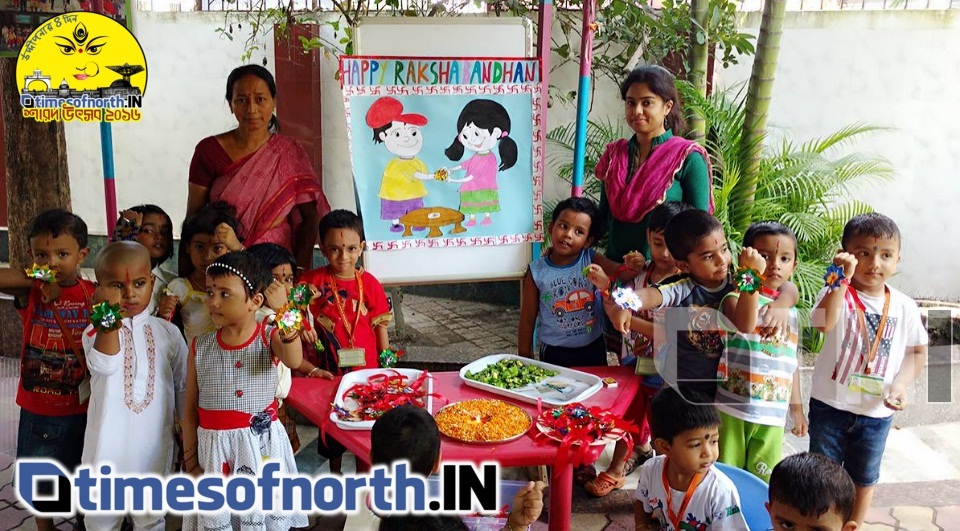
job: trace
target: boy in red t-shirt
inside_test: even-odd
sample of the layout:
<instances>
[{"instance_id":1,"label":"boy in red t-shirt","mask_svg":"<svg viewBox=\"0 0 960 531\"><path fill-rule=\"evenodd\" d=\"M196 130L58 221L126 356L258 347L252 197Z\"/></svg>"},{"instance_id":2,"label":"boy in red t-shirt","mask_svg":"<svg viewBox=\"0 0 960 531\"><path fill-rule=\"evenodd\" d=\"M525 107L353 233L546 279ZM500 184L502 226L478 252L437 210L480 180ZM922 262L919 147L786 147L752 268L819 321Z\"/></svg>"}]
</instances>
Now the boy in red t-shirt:
<instances>
[{"instance_id":1,"label":"boy in red t-shirt","mask_svg":"<svg viewBox=\"0 0 960 531\"><path fill-rule=\"evenodd\" d=\"M51 283L30 278L22 269L0 268L0 290L15 296L23 321L23 346L16 403L21 407L18 436L17 458L49 458L58 461L71 473L80 462L86 421L89 381L81 344L82 334L89 322L90 298L94 290L94 284L77 277L78 268L88 254L86 223L76 215L61 209L53 209L39 214L31 223L28 234L31 256L36 265L48 267L55 276ZM37 518L37 528L42 531L54 529L52 519Z\"/></svg>"},{"instance_id":2,"label":"boy in red t-shirt","mask_svg":"<svg viewBox=\"0 0 960 531\"><path fill-rule=\"evenodd\" d=\"M316 329L324 348L317 365L311 369L306 361L300 368L310 374L319 369L325 369L336 375L357 368L377 368L379 353L389 348L387 330L392 314L383 288L373 275L356 266L364 246L362 221L356 214L345 210L335 210L322 217L319 226L320 249L330 265L305 273L299 281L313 286L318 292L310 306L311 313L315 319ZM332 472L339 472L343 448L331 439L326 448L322 436L318 441L318 451L329 459Z\"/></svg>"}]
</instances>

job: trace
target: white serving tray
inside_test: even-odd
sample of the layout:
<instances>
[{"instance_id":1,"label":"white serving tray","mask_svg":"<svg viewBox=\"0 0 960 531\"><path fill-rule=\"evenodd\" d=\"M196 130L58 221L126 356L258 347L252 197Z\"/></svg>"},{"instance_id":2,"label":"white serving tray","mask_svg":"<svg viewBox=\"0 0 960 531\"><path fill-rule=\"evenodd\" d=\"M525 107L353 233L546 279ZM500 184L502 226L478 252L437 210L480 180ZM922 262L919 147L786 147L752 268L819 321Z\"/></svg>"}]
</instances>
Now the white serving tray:
<instances>
[{"instance_id":1,"label":"white serving tray","mask_svg":"<svg viewBox=\"0 0 960 531\"><path fill-rule=\"evenodd\" d=\"M348 397L345 402L342 397L345 392L356 384L367 382L370 377L375 375L393 371L402 375L413 381L420 377L423 371L412 369L363 369L347 373L343 376L334 398L334 404L343 407L348 410L356 409L356 402ZM331 408L330 415L331 421L344 430L367 430L371 429L375 421L349 421L341 420ZM425 399L426 410L432 414L432 376L428 376L424 384L427 395Z\"/></svg>"},{"instance_id":2,"label":"white serving tray","mask_svg":"<svg viewBox=\"0 0 960 531\"><path fill-rule=\"evenodd\" d=\"M584 401L602 388L603 384L601 379L595 375L510 354L494 354L481 358L461 368L458 375L466 385L525 402L536 404L540 399L545 405L558 406ZM518 360L530 365L541 367L558 373L557 375L516 389L506 389L466 378L467 371L477 373L486 367L505 359Z\"/></svg>"}]
</instances>

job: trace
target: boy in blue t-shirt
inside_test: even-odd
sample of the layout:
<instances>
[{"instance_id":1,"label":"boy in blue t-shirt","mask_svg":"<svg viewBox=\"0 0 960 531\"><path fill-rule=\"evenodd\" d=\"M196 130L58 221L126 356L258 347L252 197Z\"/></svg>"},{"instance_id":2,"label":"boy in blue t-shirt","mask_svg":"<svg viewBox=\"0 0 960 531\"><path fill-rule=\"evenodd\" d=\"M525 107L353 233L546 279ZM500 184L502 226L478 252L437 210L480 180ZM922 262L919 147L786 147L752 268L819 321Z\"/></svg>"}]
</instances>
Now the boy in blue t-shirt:
<instances>
[{"instance_id":1,"label":"boy in blue t-shirt","mask_svg":"<svg viewBox=\"0 0 960 531\"><path fill-rule=\"evenodd\" d=\"M618 265L589 247L604 235L605 228L596 205L592 200L574 196L559 203L553 213L549 229L552 247L550 253L532 263L523 279L518 344L519 355L530 359L534 326L539 324L540 356L541 361L566 367L581 366L607 366L606 351L603 339L603 311L594 286L583 274L584 268L595 263L610 274Z\"/></svg>"}]
</instances>

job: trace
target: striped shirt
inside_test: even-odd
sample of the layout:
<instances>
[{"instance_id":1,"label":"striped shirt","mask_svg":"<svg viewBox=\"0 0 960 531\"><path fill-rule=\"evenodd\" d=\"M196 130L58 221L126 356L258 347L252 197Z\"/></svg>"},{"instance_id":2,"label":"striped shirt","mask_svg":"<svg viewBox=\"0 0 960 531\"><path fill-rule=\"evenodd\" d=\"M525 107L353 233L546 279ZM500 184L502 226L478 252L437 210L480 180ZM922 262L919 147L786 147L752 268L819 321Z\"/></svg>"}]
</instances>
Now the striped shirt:
<instances>
[{"instance_id":1,"label":"striped shirt","mask_svg":"<svg viewBox=\"0 0 960 531\"><path fill-rule=\"evenodd\" d=\"M789 316L789 330L774 336L763 336L757 329L752 333L744 334L730 328L725 336L725 353L718 367L718 387L716 398L718 410L736 418L750 423L784 427L788 410L794 375L798 365L797 346L799 328L796 308L791 308ZM760 294L759 304L760 308L774 301L770 298ZM725 298L737 298L739 293L730 293Z\"/></svg>"}]
</instances>

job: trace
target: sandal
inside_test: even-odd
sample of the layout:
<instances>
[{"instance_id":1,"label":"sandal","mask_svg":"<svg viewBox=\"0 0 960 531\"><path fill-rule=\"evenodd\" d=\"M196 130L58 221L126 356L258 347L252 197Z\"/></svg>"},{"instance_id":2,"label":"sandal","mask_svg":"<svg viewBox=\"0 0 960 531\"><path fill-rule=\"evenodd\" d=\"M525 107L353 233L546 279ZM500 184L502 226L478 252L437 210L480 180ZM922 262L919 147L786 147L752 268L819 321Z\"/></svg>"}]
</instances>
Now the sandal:
<instances>
[{"instance_id":1,"label":"sandal","mask_svg":"<svg viewBox=\"0 0 960 531\"><path fill-rule=\"evenodd\" d=\"M624 470L624 476L628 476L647 461L655 456L655 451L651 448L651 450L644 452L632 452L630 457L626 460Z\"/></svg>"},{"instance_id":2,"label":"sandal","mask_svg":"<svg viewBox=\"0 0 960 531\"><path fill-rule=\"evenodd\" d=\"M574 468L574 483L579 486L584 486L589 482L594 480L597 476L597 472L595 468L592 464L581 465Z\"/></svg>"},{"instance_id":3,"label":"sandal","mask_svg":"<svg viewBox=\"0 0 960 531\"><path fill-rule=\"evenodd\" d=\"M615 477L610 475L606 472L601 472L594 481L588 482L585 486L585 490L591 495L595 497L605 497L613 491L622 488L626 482L626 477Z\"/></svg>"}]
</instances>

